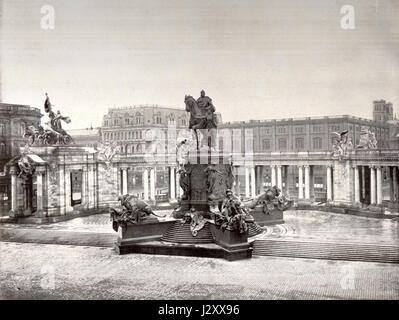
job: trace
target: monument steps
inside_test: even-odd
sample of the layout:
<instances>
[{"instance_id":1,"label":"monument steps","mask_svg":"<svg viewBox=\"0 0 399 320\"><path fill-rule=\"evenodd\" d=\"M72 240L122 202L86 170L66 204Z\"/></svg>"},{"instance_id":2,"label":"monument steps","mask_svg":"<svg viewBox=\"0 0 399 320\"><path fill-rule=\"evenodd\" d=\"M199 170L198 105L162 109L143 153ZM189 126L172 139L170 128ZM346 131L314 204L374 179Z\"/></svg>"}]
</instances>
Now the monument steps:
<instances>
[{"instance_id":1,"label":"monument steps","mask_svg":"<svg viewBox=\"0 0 399 320\"><path fill-rule=\"evenodd\" d=\"M160 241L180 243L199 244L210 243L214 243L214 241L210 230L209 223L206 223L202 229L198 231L197 235L194 238L190 229L190 224L186 223L182 224L180 221L176 221L165 233L162 237Z\"/></svg>"},{"instance_id":2,"label":"monument steps","mask_svg":"<svg viewBox=\"0 0 399 320\"><path fill-rule=\"evenodd\" d=\"M252 237L257 235L265 231L264 230L264 229L255 222L253 223L249 223L248 226L248 237Z\"/></svg>"},{"instance_id":3,"label":"monument steps","mask_svg":"<svg viewBox=\"0 0 399 320\"><path fill-rule=\"evenodd\" d=\"M391 263L399 263L399 247L397 246L351 243L313 242L295 241L273 240L255 240L253 244L253 255L268 256L290 257L301 258L322 259L335 260L358 261L368 262Z\"/></svg>"}]
</instances>

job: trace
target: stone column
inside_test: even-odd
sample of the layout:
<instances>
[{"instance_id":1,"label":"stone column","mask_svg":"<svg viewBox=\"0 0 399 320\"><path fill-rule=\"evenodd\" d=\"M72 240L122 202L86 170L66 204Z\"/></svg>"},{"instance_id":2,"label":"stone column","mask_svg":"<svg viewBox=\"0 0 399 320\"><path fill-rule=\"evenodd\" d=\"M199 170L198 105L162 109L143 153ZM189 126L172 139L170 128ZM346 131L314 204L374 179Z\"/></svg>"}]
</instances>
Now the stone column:
<instances>
[{"instance_id":1,"label":"stone column","mask_svg":"<svg viewBox=\"0 0 399 320\"><path fill-rule=\"evenodd\" d=\"M127 182L128 184L128 173L127 168L123 168L125 169L122 169L122 194L124 195L128 193Z\"/></svg>"},{"instance_id":2,"label":"stone column","mask_svg":"<svg viewBox=\"0 0 399 320\"><path fill-rule=\"evenodd\" d=\"M170 200L173 201L176 199L175 184L175 169L174 167L170 167L169 175L170 181Z\"/></svg>"},{"instance_id":3,"label":"stone column","mask_svg":"<svg viewBox=\"0 0 399 320\"><path fill-rule=\"evenodd\" d=\"M180 185L180 175L177 171L177 169L175 175L176 179L175 177L176 183L176 197L178 198L182 196L182 193L179 191L181 190Z\"/></svg>"},{"instance_id":4,"label":"stone column","mask_svg":"<svg viewBox=\"0 0 399 320\"><path fill-rule=\"evenodd\" d=\"M309 165L305 165L305 198L306 200L310 200L310 167Z\"/></svg>"},{"instance_id":5,"label":"stone column","mask_svg":"<svg viewBox=\"0 0 399 320\"><path fill-rule=\"evenodd\" d=\"M73 211L72 202L72 193L71 182L72 184L71 177L71 172L68 170L66 170L65 173L65 193L66 209L66 213Z\"/></svg>"},{"instance_id":6,"label":"stone column","mask_svg":"<svg viewBox=\"0 0 399 320\"><path fill-rule=\"evenodd\" d=\"M95 207L94 194L94 170L93 165L90 165L89 169L88 170L88 190L87 192L88 196L88 200L89 208L93 208Z\"/></svg>"},{"instance_id":7,"label":"stone column","mask_svg":"<svg viewBox=\"0 0 399 320\"><path fill-rule=\"evenodd\" d=\"M149 176L148 174L148 170L146 167L143 172L143 180L144 196L144 200L147 201L149 200L149 196L148 183Z\"/></svg>"},{"instance_id":8,"label":"stone column","mask_svg":"<svg viewBox=\"0 0 399 320\"><path fill-rule=\"evenodd\" d=\"M355 196L354 194L355 204L359 204L360 202L360 181L359 168L358 166L354 166L354 190Z\"/></svg>"},{"instance_id":9,"label":"stone column","mask_svg":"<svg viewBox=\"0 0 399 320\"><path fill-rule=\"evenodd\" d=\"M65 176L64 165L62 164L60 165L59 166L59 201L60 211L60 215L65 215L66 212L65 207Z\"/></svg>"},{"instance_id":10,"label":"stone column","mask_svg":"<svg viewBox=\"0 0 399 320\"><path fill-rule=\"evenodd\" d=\"M155 168L151 168L150 171L150 200L155 201Z\"/></svg>"},{"instance_id":11,"label":"stone column","mask_svg":"<svg viewBox=\"0 0 399 320\"><path fill-rule=\"evenodd\" d=\"M377 176L376 183L377 199L377 203L378 205L382 204L382 199L383 195L382 190L382 170L381 166L378 166L376 169Z\"/></svg>"},{"instance_id":12,"label":"stone column","mask_svg":"<svg viewBox=\"0 0 399 320\"><path fill-rule=\"evenodd\" d=\"M245 194L246 198L249 198L250 196L250 185L249 168L247 167L245 167Z\"/></svg>"},{"instance_id":13,"label":"stone column","mask_svg":"<svg viewBox=\"0 0 399 320\"><path fill-rule=\"evenodd\" d=\"M390 203L394 203L395 199L394 195L393 178L392 171L393 171L391 166L388 166L386 167L387 173L389 184L389 195Z\"/></svg>"},{"instance_id":14,"label":"stone column","mask_svg":"<svg viewBox=\"0 0 399 320\"><path fill-rule=\"evenodd\" d=\"M43 172L37 168L36 171L36 180L37 194L36 198L37 206L36 216L41 217L43 216Z\"/></svg>"},{"instance_id":15,"label":"stone column","mask_svg":"<svg viewBox=\"0 0 399 320\"><path fill-rule=\"evenodd\" d=\"M397 202L399 201L398 188L398 180L397 171L397 167L395 166L392 171L393 183L393 189L394 197L394 201Z\"/></svg>"},{"instance_id":16,"label":"stone column","mask_svg":"<svg viewBox=\"0 0 399 320\"><path fill-rule=\"evenodd\" d=\"M235 178L235 194L239 196L240 196L241 191L240 188L239 170L239 169L238 165L237 167L236 165L234 168L235 172L234 170Z\"/></svg>"},{"instance_id":17,"label":"stone column","mask_svg":"<svg viewBox=\"0 0 399 320\"><path fill-rule=\"evenodd\" d=\"M376 172L375 168L371 166L370 169L370 203L372 204L376 204L377 200L376 193Z\"/></svg>"},{"instance_id":18,"label":"stone column","mask_svg":"<svg viewBox=\"0 0 399 320\"><path fill-rule=\"evenodd\" d=\"M281 190L283 190L282 175L282 167L283 166L279 165L277 167L277 187Z\"/></svg>"},{"instance_id":19,"label":"stone column","mask_svg":"<svg viewBox=\"0 0 399 320\"><path fill-rule=\"evenodd\" d=\"M17 175L17 168L13 166L10 168L11 182L11 209L9 213L9 216L14 217L18 214L18 206L17 208L18 202L18 194Z\"/></svg>"},{"instance_id":20,"label":"stone column","mask_svg":"<svg viewBox=\"0 0 399 320\"><path fill-rule=\"evenodd\" d=\"M272 187L276 185L277 185L276 178L276 167L277 166L273 165L271 167L271 185Z\"/></svg>"},{"instance_id":21,"label":"stone column","mask_svg":"<svg viewBox=\"0 0 399 320\"><path fill-rule=\"evenodd\" d=\"M298 166L298 199L303 199L304 195L303 192L303 166Z\"/></svg>"},{"instance_id":22,"label":"stone column","mask_svg":"<svg viewBox=\"0 0 399 320\"><path fill-rule=\"evenodd\" d=\"M332 201L332 169L331 165L327 165L327 201Z\"/></svg>"},{"instance_id":23,"label":"stone column","mask_svg":"<svg viewBox=\"0 0 399 320\"><path fill-rule=\"evenodd\" d=\"M255 167L253 167L255 166L251 167L251 197L256 197L256 182L255 171Z\"/></svg>"}]
</instances>

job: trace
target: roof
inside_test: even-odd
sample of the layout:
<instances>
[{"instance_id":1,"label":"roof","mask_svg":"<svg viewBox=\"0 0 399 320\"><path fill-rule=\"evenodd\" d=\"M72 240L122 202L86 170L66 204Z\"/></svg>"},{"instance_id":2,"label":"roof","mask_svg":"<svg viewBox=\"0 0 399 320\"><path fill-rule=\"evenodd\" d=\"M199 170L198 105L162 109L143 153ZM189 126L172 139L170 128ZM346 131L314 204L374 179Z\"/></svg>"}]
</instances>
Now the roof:
<instances>
[{"instance_id":1,"label":"roof","mask_svg":"<svg viewBox=\"0 0 399 320\"><path fill-rule=\"evenodd\" d=\"M100 128L87 128L85 129L71 129L67 130L68 134L69 134L72 136L95 136L99 135Z\"/></svg>"}]
</instances>

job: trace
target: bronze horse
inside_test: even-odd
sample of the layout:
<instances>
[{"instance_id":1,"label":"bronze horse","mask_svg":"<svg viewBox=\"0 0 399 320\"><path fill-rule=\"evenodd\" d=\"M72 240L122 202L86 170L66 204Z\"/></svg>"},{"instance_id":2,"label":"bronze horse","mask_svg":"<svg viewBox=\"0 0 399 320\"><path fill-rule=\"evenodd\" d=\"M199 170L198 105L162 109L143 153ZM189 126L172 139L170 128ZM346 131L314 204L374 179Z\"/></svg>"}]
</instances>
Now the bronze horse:
<instances>
[{"instance_id":1,"label":"bronze horse","mask_svg":"<svg viewBox=\"0 0 399 320\"><path fill-rule=\"evenodd\" d=\"M217 121L215 115L207 109L203 109L199 107L196 100L190 95L185 95L185 100L184 100L186 107L186 111L190 113L189 128L194 130L196 136L197 144L197 149L199 149L199 145L198 134L197 130L204 129L211 129L216 128L216 123Z\"/></svg>"}]
</instances>

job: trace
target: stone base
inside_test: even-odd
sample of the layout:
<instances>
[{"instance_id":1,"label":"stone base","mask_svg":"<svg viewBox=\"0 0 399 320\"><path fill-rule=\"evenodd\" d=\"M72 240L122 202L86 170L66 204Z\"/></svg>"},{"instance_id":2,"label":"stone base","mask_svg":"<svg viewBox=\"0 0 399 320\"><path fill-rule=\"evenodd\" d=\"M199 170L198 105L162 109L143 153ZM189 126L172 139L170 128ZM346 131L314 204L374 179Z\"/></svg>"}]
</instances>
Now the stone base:
<instances>
[{"instance_id":1,"label":"stone base","mask_svg":"<svg viewBox=\"0 0 399 320\"><path fill-rule=\"evenodd\" d=\"M161 221L155 218L151 218L140 223L134 224L128 224L125 226L119 226L118 231L118 235L117 244L119 248L125 247L135 243L159 240L169 227L175 223L175 219L169 219Z\"/></svg>"},{"instance_id":2,"label":"stone base","mask_svg":"<svg viewBox=\"0 0 399 320\"><path fill-rule=\"evenodd\" d=\"M284 223L283 216L283 211L277 210L278 209L272 210L268 214L263 212L263 206L257 206L256 208L250 211L250 213L254 218L255 222L261 226L274 225L278 224L282 224Z\"/></svg>"},{"instance_id":3,"label":"stone base","mask_svg":"<svg viewBox=\"0 0 399 320\"><path fill-rule=\"evenodd\" d=\"M115 248L116 252L121 255L125 254L134 253L161 255L190 256L216 258L223 258L229 261L232 261L244 259L252 257L252 248L244 248L240 250L229 250L216 244L186 244L170 243L158 241L147 241L149 242L133 243L127 246L120 246L117 242Z\"/></svg>"},{"instance_id":4,"label":"stone base","mask_svg":"<svg viewBox=\"0 0 399 320\"><path fill-rule=\"evenodd\" d=\"M189 226L174 219L167 219L156 222L150 221L137 224L129 224L125 227L119 226L118 233L118 239L115 245L116 252L120 254L136 253L166 255L194 256L203 257L223 258L230 261L244 259L252 257L252 249L248 239L248 232L240 234L236 231L225 230L224 232L216 228L213 222L207 222L210 232L209 237L210 241L203 241L203 243L188 243L189 241L174 242L166 241L162 237L175 226L185 227ZM207 232L204 228L198 232ZM181 234L178 238L182 240Z\"/></svg>"}]
</instances>

